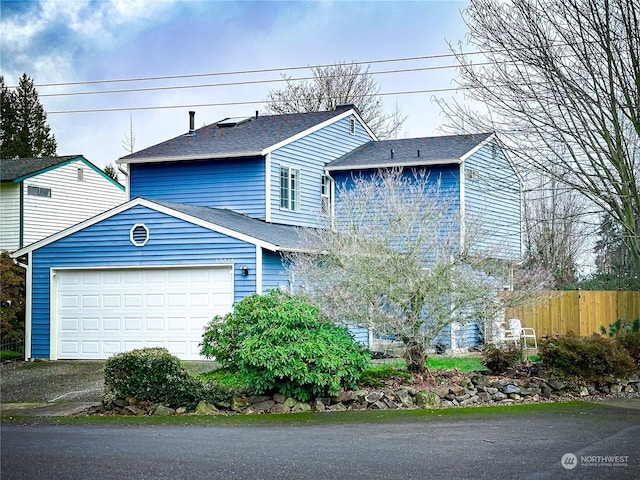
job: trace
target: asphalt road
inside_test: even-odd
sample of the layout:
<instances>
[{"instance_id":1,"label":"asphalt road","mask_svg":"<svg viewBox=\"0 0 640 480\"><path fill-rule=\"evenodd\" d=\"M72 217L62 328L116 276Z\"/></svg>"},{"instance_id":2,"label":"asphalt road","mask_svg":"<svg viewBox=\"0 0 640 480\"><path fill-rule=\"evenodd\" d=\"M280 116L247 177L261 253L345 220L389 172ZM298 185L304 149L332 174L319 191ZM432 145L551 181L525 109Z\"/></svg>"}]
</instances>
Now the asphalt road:
<instances>
[{"instance_id":1,"label":"asphalt road","mask_svg":"<svg viewBox=\"0 0 640 480\"><path fill-rule=\"evenodd\" d=\"M459 412L425 415L408 412L365 417L337 415L317 424L317 417L301 417L308 424L288 417L280 423L238 426L226 424L202 426L172 426L74 425L2 423L0 476L3 480L74 479L278 479L555 479L640 479L640 411L587 404L573 404L531 409L467 409ZM564 468L560 461L565 454L575 454L574 469Z\"/></svg>"}]
</instances>

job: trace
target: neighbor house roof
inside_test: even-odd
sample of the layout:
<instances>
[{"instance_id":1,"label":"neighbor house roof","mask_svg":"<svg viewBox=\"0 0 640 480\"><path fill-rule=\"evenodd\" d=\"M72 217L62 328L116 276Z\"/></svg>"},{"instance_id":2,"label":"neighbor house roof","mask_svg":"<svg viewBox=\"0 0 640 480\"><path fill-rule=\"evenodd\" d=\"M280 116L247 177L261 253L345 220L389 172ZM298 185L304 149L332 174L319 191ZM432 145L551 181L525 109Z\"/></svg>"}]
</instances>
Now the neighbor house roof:
<instances>
[{"instance_id":1,"label":"neighbor house roof","mask_svg":"<svg viewBox=\"0 0 640 480\"><path fill-rule=\"evenodd\" d=\"M80 159L87 160L80 155L72 155L68 156L47 157L31 158L2 159L0 165L0 180L18 182L30 177L44 172L73 160Z\"/></svg>"},{"instance_id":2,"label":"neighbor house roof","mask_svg":"<svg viewBox=\"0 0 640 480\"><path fill-rule=\"evenodd\" d=\"M444 136L374 141L364 144L327 165L327 170L344 170L378 168L401 167L416 165L429 165L451 163L460 163L466 156L479 147L493 135L492 133Z\"/></svg>"},{"instance_id":3,"label":"neighbor house roof","mask_svg":"<svg viewBox=\"0 0 640 480\"><path fill-rule=\"evenodd\" d=\"M279 250L296 250L304 248L299 234L299 227L270 223L229 210L216 208L197 206L187 204L148 199L148 201L201 220L267 243L274 246Z\"/></svg>"},{"instance_id":4,"label":"neighbor house roof","mask_svg":"<svg viewBox=\"0 0 640 480\"><path fill-rule=\"evenodd\" d=\"M213 158L263 156L271 149L327 122L351 113L360 116L353 105L344 105L330 111L273 115L262 115L225 119L121 158L117 163L135 163Z\"/></svg>"}]
</instances>

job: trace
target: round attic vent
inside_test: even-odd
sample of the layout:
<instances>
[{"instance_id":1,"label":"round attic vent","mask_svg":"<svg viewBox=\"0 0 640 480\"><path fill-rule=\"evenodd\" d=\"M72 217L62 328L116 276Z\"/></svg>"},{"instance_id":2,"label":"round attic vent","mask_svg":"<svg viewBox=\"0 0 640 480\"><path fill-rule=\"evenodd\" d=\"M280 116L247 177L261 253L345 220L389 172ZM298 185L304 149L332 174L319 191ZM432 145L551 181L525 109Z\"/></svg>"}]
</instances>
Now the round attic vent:
<instances>
[{"instance_id":1,"label":"round attic vent","mask_svg":"<svg viewBox=\"0 0 640 480\"><path fill-rule=\"evenodd\" d=\"M136 224L131 228L130 233L130 240L133 245L138 246L144 246L148 242L149 238L149 229L143 224Z\"/></svg>"}]
</instances>

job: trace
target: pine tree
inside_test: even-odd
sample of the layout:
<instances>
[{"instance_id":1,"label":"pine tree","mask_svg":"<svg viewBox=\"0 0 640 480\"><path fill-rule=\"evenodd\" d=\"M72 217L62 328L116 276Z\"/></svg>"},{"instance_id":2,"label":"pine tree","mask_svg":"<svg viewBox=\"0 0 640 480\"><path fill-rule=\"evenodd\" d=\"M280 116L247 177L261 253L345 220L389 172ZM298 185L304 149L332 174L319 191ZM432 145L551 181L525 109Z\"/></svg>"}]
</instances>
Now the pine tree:
<instances>
[{"instance_id":1,"label":"pine tree","mask_svg":"<svg viewBox=\"0 0 640 480\"><path fill-rule=\"evenodd\" d=\"M7 89L4 84L4 79L1 80L2 95L1 152L2 158L54 156L56 152L57 143L46 120L47 116L40 102L32 79L26 73L21 76L18 86L14 92Z\"/></svg>"}]
</instances>

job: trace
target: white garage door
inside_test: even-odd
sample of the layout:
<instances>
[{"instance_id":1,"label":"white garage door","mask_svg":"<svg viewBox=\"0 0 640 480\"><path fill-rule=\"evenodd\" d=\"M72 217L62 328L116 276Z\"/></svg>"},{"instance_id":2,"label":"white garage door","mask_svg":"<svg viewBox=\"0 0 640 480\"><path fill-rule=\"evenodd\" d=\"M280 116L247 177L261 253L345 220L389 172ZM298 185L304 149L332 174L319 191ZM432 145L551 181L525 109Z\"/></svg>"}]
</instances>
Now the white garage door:
<instances>
[{"instance_id":1,"label":"white garage door","mask_svg":"<svg viewBox=\"0 0 640 480\"><path fill-rule=\"evenodd\" d=\"M164 347L183 360L200 359L198 345L202 339L203 327L216 315L223 315L231 311L233 300L232 275L231 267L204 268L134 269L100 270L61 270L56 273L57 293L57 355L59 359L105 359L116 353L144 347Z\"/></svg>"}]
</instances>

